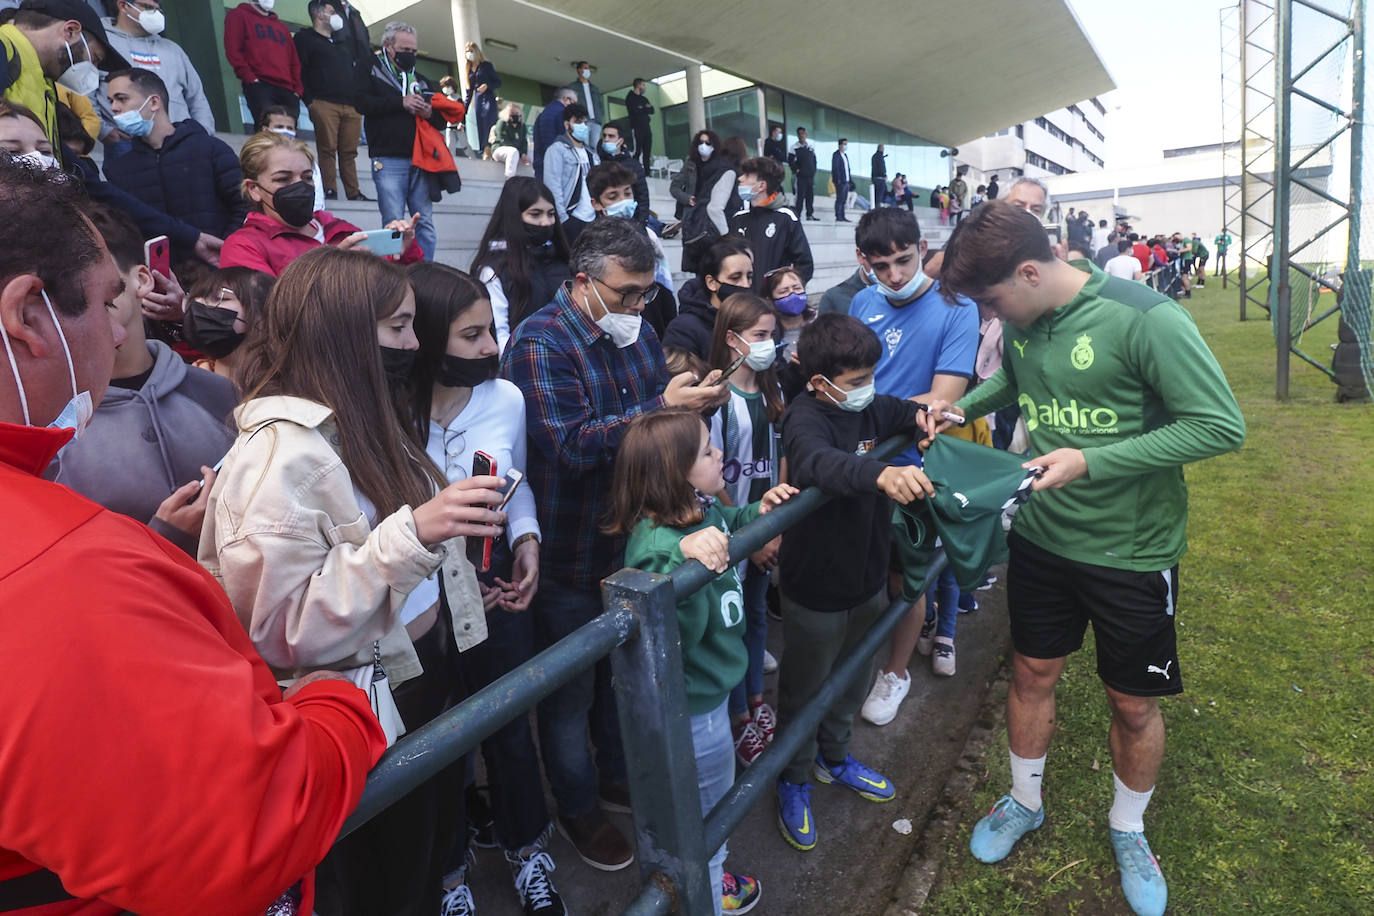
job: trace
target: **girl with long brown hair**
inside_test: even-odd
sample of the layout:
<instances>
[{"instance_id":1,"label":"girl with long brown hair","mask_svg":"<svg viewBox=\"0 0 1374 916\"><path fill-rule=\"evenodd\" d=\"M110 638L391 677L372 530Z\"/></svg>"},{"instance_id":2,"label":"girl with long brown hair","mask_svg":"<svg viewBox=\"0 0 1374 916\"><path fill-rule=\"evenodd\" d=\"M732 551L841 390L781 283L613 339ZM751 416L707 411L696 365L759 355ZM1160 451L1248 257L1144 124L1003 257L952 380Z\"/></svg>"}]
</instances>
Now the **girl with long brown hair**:
<instances>
[{"instance_id":1,"label":"girl with long brown hair","mask_svg":"<svg viewBox=\"0 0 1374 916\"><path fill-rule=\"evenodd\" d=\"M418 345L413 332L414 296L401 269L366 253L319 247L299 257L282 272L249 336L239 378L245 401L234 413L239 432L210 494L198 559L221 583L259 653L284 683L313 672L360 668L380 659L405 729L418 728L457 698L456 653L486 638L481 596L459 538L499 536L504 516L487 507L500 501L497 478L477 477L452 485L405 432L393 401L387 370L399 376ZM334 848L322 869L320 913L330 913L331 892L357 913L439 911L440 886L453 831L461 820L461 774L441 774Z\"/></svg>"},{"instance_id":2,"label":"girl with long brown hair","mask_svg":"<svg viewBox=\"0 0 1374 916\"><path fill-rule=\"evenodd\" d=\"M726 298L717 311L711 347L711 367L724 369L742 358L743 362L729 378L730 398L711 418L711 443L724 454L724 494L733 505L746 505L761 498L763 493L785 479L781 460L779 423L784 407L776 369L776 315L770 302L750 293L737 293ZM777 559L780 539L775 539L740 565L749 664L744 678L732 691L729 704L737 756L747 768L763 751L776 730L776 712L762 699L767 627L767 590Z\"/></svg>"},{"instance_id":3,"label":"girl with long brown hair","mask_svg":"<svg viewBox=\"0 0 1374 916\"><path fill-rule=\"evenodd\" d=\"M699 414L688 410L666 409L639 416L628 427L617 452L612 489L612 515L607 529L612 533L629 535L625 560L628 567L665 574L687 561L696 560L719 575L711 583L679 602L676 610L687 699L703 817L733 784L735 767L727 705L730 692L745 674L749 656L744 644L744 614L738 568L729 564L729 535L799 492L786 484L768 489L758 501L736 507L725 505L711 495L724 489L721 454ZM726 845L721 845L708 862L713 887L721 889L715 912L720 914L727 899L733 912L752 908L761 893L757 879L725 872Z\"/></svg>"}]
</instances>

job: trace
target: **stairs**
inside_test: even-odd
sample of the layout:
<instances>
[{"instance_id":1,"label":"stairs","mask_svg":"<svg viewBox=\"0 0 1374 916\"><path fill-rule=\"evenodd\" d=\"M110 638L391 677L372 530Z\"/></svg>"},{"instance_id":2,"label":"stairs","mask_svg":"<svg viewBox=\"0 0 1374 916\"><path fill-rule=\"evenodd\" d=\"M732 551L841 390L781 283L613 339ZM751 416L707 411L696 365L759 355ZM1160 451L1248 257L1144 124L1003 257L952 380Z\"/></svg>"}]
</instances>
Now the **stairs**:
<instances>
[{"instance_id":1,"label":"stairs","mask_svg":"<svg viewBox=\"0 0 1374 916\"><path fill-rule=\"evenodd\" d=\"M463 190L434 204L433 213L438 242L436 260L467 271L504 184L504 168L500 163L461 158L457 162ZM856 268L854 229L861 212L850 208L847 214L854 222L841 224L834 221L834 197L817 197L815 211L821 222L802 221L811 246L816 269L807 291L816 297L848 277ZM380 228L381 222L375 202L354 202L341 199L327 202L327 210L365 229ZM923 236L933 250L942 247L953 229L940 225L937 210L919 207L915 210ZM666 179L648 179L652 210L666 223L671 223L675 205ZM360 189L369 197L376 199L366 146L359 149L358 166ZM663 240L670 264L675 266L675 280L679 288L691 275L676 270L681 261L680 239ZM217 135L237 151L246 135L222 133ZM521 167L520 174L533 176L531 167Z\"/></svg>"}]
</instances>

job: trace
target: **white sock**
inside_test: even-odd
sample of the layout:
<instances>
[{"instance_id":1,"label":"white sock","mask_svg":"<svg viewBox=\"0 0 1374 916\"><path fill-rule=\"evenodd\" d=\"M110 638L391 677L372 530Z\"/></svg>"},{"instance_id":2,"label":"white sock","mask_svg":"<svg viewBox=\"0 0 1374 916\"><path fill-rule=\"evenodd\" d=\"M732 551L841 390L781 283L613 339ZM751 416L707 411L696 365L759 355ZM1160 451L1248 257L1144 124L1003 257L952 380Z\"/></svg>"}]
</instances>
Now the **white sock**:
<instances>
[{"instance_id":1,"label":"white sock","mask_svg":"<svg viewBox=\"0 0 1374 916\"><path fill-rule=\"evenodd\" d=\"M1109 824L1112 829L1125 832L1143 832L1143 815L1155 788L1142 792L1134 791L1124 784L1117 775L1113 773L1115 788L1114 801L1109 814Z\"/></svg>"},{"instance_id":2,"label":"white sock","mask_svg":"<svg viewBox=\"0 0 1374 916\"><path fill-rule=\"evenodd\" d=\"M1013 784L1010 793L1013 799L1030 810L1035 811L1040 809L1042 805L1041 786L1046 759L1046 755L1033 759L1021 758L1013 752L1009 752Z\"/></svg>"}]
</instances>

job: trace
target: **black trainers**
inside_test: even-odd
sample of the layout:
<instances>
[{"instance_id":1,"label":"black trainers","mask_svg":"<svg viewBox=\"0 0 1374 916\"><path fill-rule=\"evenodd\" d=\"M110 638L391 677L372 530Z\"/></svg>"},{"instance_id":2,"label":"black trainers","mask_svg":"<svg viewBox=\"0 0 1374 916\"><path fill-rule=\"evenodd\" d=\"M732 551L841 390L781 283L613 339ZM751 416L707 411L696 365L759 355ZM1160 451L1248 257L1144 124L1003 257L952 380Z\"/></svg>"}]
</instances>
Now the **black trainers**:
<instances>
[{"instance_id":1,"label":"black trainers","mask_svg":"<svg viewBox=\"0 0 1374 916\"><path fill-rule=\"evenodd\" d=\"M559 831L573 846L582 860L594 868L604 871L617 871L629 866L634 860L634 853L625 837L605 816L600 810L595 809L579 817L558 816L557 823Z\"/></svg>"},{"instance_id":2,"label":"black trainers","mask_svg":"<svg viewBox=\"0 0 1374 916\"><path fill-rule=\"evenodd\" d=\"M495 836L494 825L494 816L488 798L486 787L470 784L465 791L465 803L467 811L469 828L469 842L471 846L479 848L497 848L499 844Z\"/></svg>"},{"instance_id":3,"label":"black trainers","mask_svg":"<svg viewBox=\"0 0 1374 916\"><path fill-rule=\"evenodd\" d=\"M567 916L567 909L549 876L556 868L551 856L542 849L525 857L513 852L505 854L512 871L515 889L526 916Z\"/></svg>"}]
</instances>

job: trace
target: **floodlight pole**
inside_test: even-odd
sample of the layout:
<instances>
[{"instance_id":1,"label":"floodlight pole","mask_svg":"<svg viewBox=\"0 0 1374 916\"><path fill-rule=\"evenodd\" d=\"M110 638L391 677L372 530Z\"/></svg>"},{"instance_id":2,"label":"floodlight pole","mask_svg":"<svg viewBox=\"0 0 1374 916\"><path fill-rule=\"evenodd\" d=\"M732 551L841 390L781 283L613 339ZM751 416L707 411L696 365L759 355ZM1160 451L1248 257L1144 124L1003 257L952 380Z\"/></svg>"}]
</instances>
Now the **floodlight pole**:
<instances>
[{"instance_id":1,"label":"floodlight pole","mask_svg":"<svg viewBox=\"0 0 1374 916\"><path fill-rule=\"evenodd\" d=\"M1276 0L1275 7L1277 38L1275 58L1276 80L1275 110L1276 126L1274 157L1274 189L1273 250L1270 275L1270 303L1275 325L1277 357L1276 374L1276 399L1287 400L1289 395L1290 356L1292 343L1291 310L1291 286L1289 280L1289 256L1291 128L1292 11L1291 0Z\"/></svg>"},{"instance_id":2,"label":"floodlight pole","mask_svg":"<svg viewBox=\"0 0 1374 916\"><path fill-rule=\"evenodd\" d=\"M1238 231L1240 245L1238 262L1239 310L1239 320L1243 323L1247 318L1248 285L1247 280L1247 229L1250 191L1248 149L1249 120L1248 116L1249 72L1247 68L1248 46L1248 0L1238 0L1239 13L1240 63L1240 104L1241 210Z\"/></svg>"},{"instance_id":3,"label":"floodlight pole","mask_svg":"<svg viewBox=\"0 0 1374 916\"><path fill-rule=\"evenodd\" d=\"M1348 229L1348 250L1346 268L1348 274L1362 270L1361 251L1362 192L1363 188L1362 176L1363 170L1362 152L1365 123L1364 101L1365 97L1365 0L1352 0L1351 21L1353 39L1352 60L1352 95L1350 153L1351 157L1350 186L1351 216ZM1360 283L1359 288L1368 289Z\"/></svg>"}]
</instances>

